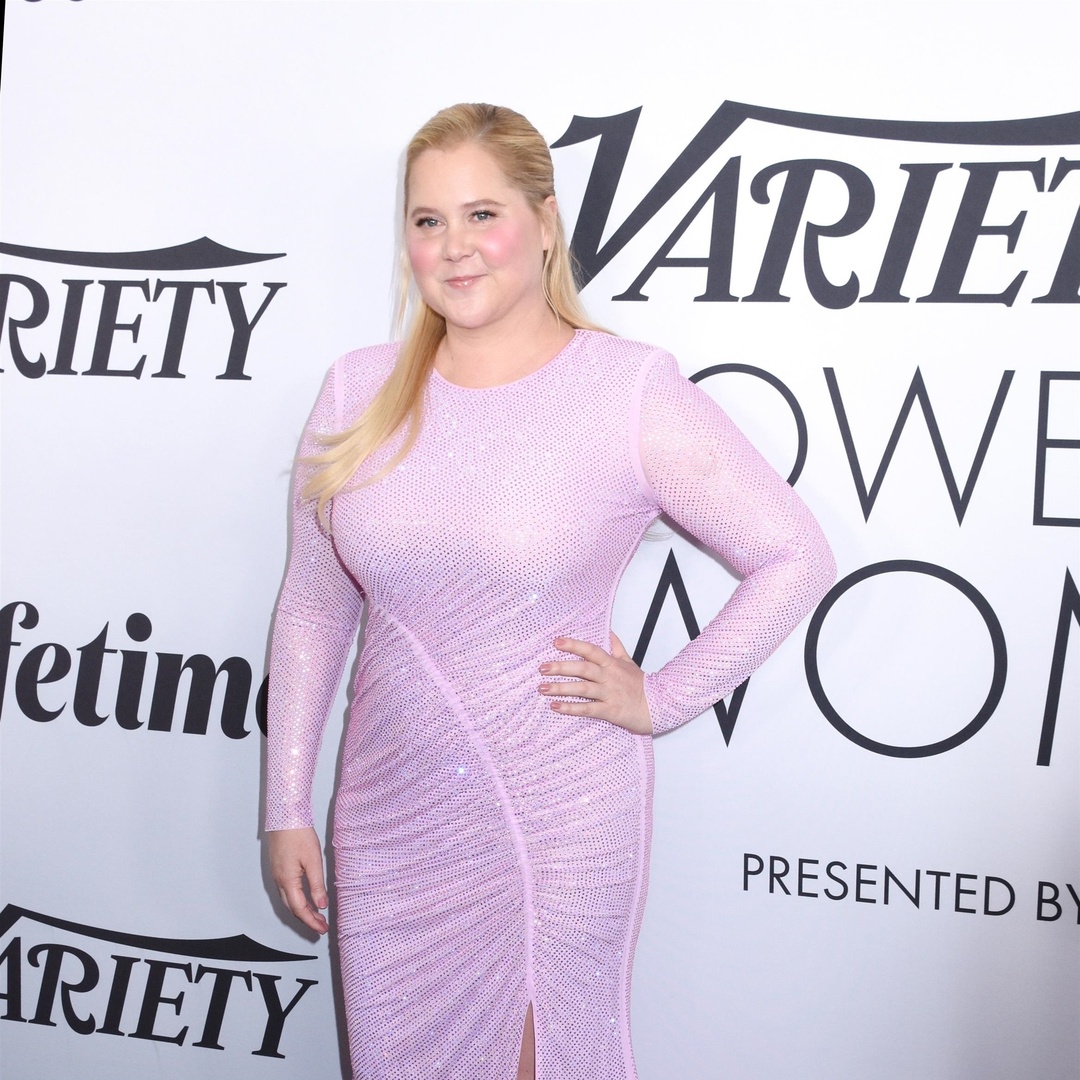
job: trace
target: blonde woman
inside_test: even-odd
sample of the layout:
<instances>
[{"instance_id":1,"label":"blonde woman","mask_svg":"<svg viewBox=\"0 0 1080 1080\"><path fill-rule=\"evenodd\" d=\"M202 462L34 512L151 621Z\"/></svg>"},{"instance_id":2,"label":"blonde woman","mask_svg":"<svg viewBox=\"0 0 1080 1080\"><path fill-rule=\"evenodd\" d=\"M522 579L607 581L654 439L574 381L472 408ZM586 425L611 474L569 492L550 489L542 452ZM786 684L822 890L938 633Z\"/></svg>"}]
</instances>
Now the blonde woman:
<instances>
[{"instance_id":1,"label":"blonde woman","mask_svg":"<svg viewBox=\"0 0 1080 1080\"><path fill-rule=\"evenodd\" d=\"M406 158L404 249L419 301L403 342L351 352L333 365L301 443L290 566L276 614L271 666L267 817L272 871L286 904L307 926L324 933L327 894L309 795L321 734L365 605L368 615L335 805L336 915L353 1069L362 1080L627 1080L636 1076L629 1030L629 987L648 874L653 737L698 715L748 677L823 595L835 572L827 545L808 510L707 396L683 378L668 353L596 330L579 307L555 197L550 154L536 129L511 109L459 104L436 114L411 141ZM744 576L738 590L699 636L658 672L643 674L610 630L615 585L650 522L662 511L707 544Z\"/></svg>"}]
</instances>

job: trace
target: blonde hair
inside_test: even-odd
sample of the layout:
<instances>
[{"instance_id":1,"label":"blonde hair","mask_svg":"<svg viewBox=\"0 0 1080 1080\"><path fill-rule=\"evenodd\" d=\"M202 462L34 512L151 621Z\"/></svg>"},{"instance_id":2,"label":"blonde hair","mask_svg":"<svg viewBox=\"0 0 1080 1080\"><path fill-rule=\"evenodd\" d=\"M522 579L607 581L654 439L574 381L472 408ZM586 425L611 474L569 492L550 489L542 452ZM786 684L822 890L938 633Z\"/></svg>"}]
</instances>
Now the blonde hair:
<instances>
[{"instance_id":1,"label":"blonde hair","mask_svg":"<svg viewBox=\"0 0 1080 1080\"><path fill-rule=\"evenodd\" d=\"M371 483L390 472L410 451L420 430L424 391L439 346L446 333L445 319L417 295L403 242L401 257L401 289L397 314L398 328L409 320L393 370L356 422L344 431L319 437L326 450L304 461L316 468L303 488L303 497L317 502L317 511L325 525L329 500L349 485L358 467L404 426L407 430L401 446L386 465L373 476L354 485ZM512 186L523 193L538 215L547 213L546 200L555 194L551 155L541 135L526 118L506 107L465 103L444 108L421 127L409 144L405 158L403 210L407 213L410 177L417 158L428 149L448 150L467 142L474 142L491 154ZM573 328L600 329L589 320L580 303L561 217L554 216L551 247L544 253L542 285L546 302L559 320Z\"/></svg>"}]
</instances>

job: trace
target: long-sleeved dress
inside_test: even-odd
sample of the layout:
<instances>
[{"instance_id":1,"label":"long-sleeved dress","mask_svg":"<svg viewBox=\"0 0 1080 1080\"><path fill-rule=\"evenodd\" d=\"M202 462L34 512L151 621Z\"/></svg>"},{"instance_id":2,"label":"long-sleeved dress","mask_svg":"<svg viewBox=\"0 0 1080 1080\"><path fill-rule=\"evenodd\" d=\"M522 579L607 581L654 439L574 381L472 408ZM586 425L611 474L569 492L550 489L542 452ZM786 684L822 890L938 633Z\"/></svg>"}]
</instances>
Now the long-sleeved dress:
<instances>
[{"instance_id":1,"label":"long-sleeved dress","mask_svg":"<svg viewBox=\"0 0 1080 1080\"><path fill-rule=\"evenodd\" d=\"M832 556L812 515L707 395L680 375L673 358L656 348L595 332L581 331L546 366L508 385L462 388L431 373L420 435L407 457L382 479L334 498L331 537L320 527L312 505L295 496L292 552L274 628L270 686L267 828L311 825L310 790L321 734L366 602L367 622L356 674L334 814L338 932L353 1066L357 1080L511 1080L527 1005L534 1009L537 1080L630 1080L636 1076L629 1031L631 966L647 887L653 762L651 741L599 719L560 715L538 691L540 662L563 659L552 640L564 635L608 647L615 586L647 527L661 511L722 555L744 579L719 615L663 669L646 675L646 693L656 734L697 716L747 678L817 602L833 578ZM319 452L314 436L352 424L392 368L395 345L350 352L333 366L309 423L300 454ZM360 470L378 470L400 443L395 438Z\"/></svg>"}]
</instances>

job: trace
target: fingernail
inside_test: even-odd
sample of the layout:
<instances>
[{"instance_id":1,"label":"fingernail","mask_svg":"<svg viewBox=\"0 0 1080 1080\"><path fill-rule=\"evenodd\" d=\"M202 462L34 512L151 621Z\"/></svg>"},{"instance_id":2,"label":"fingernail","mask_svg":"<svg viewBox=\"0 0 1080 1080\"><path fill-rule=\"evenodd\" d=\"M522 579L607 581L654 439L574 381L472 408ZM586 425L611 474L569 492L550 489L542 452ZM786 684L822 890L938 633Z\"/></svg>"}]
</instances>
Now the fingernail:
<instances>
[{"instance_id":1,"label":"fingernail","mask_svg":"<svg viewBox=\"0 0 1080 1080\"><path fill-rule=\"evenodd\" d=\"M542 663L539 667L539 672L547 674L551 669L551 663Z\"/></svg>"}]
</instances>

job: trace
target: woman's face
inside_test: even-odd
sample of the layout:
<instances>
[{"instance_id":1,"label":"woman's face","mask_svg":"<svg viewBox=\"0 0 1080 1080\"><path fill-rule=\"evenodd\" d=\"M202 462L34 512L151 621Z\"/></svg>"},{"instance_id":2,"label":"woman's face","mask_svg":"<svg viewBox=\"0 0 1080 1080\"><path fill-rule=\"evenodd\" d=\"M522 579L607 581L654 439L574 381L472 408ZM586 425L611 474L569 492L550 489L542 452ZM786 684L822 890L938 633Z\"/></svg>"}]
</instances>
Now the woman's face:
<instances>
[{"instance_id":1,"label":"woman's face","mask_svg":"<svg viewBox=\"0 0 1080 1080\"><path fill-rule=\"evenodd\" d=\"M549 198L540 216L519 190L511 186L495 159L476 143L468 142L448 150L427 149L417 157L411 169L406 211L406 245L413 276L425 301L446 319L448 326L470 329L532 325L527 319L546 309L541 279L544 251L550 244L556 200Z\"/></svg>"}]
</instances>

